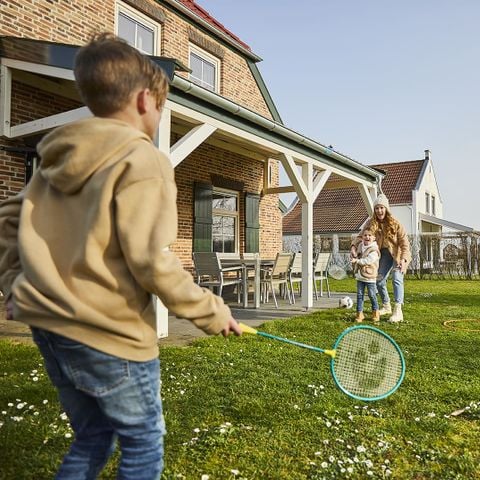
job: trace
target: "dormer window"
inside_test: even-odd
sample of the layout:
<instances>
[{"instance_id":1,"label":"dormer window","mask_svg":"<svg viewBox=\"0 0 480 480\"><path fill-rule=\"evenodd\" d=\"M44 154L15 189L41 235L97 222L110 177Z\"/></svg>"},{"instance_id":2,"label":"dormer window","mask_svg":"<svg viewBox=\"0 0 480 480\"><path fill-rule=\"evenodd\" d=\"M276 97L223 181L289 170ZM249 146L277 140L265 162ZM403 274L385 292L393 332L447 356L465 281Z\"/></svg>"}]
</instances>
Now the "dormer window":
<instances>
[{"instance_id":1,"label":"dormer window","mask_svg":"<svg viewBox=\"0 0 480 480\"><path fill-rule=\"evenodd\" d=\"M220 60L196 46L190 44L189 66L192 71L190 74L189 79L194 83L214 92L219 92L219 78Z\"/></svg>"},{"instance_id":2,"label":"dormer window","mask_svg":"<svg viewBox=\"0 0 480 480\"><path fill-rule=\"evenodd\" d=\"M145 15L122 2L118 1L116 5L116 31L117 35L125 40L130 44L146 55L159 55L158 45L160 40L160 28L159 24L155 22Z\"/></svg>"}]
</instances>

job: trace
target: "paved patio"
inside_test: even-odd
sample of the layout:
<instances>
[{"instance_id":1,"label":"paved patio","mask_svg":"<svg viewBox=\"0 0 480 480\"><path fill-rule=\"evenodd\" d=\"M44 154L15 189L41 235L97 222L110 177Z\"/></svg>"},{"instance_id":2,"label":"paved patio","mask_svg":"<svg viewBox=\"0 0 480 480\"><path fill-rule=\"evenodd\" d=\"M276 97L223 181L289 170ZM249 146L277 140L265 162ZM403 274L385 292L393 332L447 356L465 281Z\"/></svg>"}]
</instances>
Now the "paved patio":
<instances>
[{"instance_id":1,"label":"paved patio","mask_svg":"<svg viewBox=\"0 0 480 480\"><path fill-rule=\"evenodd\" d=\"M279 309L276 309L272 301L268 304L262 304L260 309L238 307L237 303L228 301L235 319L253 327L257 327L267 321L277 319L301 315L305 313L301 305L301 300L297 298L297 303L293 305L289 305L287 301L279 299ZM169 319L169 332L168 337L159 340L160 346L185 346L190 344L195 338L208 336L195 327L190 321L172 316ZM23 323L14 321L7 321L4 317L3 306L0 302L0 338L9 338L14 341L21 342L32 343L32 341L29 329ZM338 305L338 299L346 293L332 293L330 299L325 295L317 301L314 300L314 307L308 312L331 308L336 308ZM353 298L353 293L348 295Z\"/></svg>"}]
</instances>

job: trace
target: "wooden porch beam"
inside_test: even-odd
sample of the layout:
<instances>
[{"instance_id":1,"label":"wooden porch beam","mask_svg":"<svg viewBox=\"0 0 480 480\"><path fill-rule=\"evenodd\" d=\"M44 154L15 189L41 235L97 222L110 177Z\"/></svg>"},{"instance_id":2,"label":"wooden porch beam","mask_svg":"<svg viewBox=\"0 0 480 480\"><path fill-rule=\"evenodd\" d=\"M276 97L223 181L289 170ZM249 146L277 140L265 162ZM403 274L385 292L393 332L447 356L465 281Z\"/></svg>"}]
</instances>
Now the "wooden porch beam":
<instances>
[{"instance_id":1,"label":"wooden porch beam","mask_svg":"<svg viewBox=\"0 0 480 480\"><path fill-rule=\"evenodd\" d=\"M218 128L207 123L205 123L195 127L172 146L170 150L170 156L172 164L174 168L179 165L182 161L200 145Z\"/></svg>"}]
</instances>

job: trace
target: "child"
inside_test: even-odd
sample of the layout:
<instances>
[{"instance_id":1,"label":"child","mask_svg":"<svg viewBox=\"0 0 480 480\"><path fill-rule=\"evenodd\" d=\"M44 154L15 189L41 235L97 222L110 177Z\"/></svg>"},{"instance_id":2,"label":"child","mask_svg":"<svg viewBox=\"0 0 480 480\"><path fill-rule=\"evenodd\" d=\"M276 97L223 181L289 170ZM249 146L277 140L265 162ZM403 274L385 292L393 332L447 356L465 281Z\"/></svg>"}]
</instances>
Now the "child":
<instances>
[{"instance_id":1,"label":"child","mask_svg":"<svg viewBox=\"0 0 480 480\"><path fill-rule=\"evenodd\" d=\"M109 34L102 34L80 49L76 57L74 72L78 88L85 103L95 116L54 130L39 143L38 150L43 162L26 189L19 195L6 201L0 208L0 288L8 300L7 311L9 316L30 325L34 339L44 358L45 366L75 433L75 438L57 474L57 479L96 478L120 440L121 456L118 477L131 480L159 478L163 467L163 438L165 431L159 388L159 354L151 294L156 294L175 316L189 319L208 334L242 333L221 298L198 286L174 254L166 248L174 241L177 233L176 189L173 170L169 161L153 144L168 89L167 79L161 69L127 43Z\"/></svg>"},{"instance_id":2,"label":"child","mask_svg":"<svg viewBox=\"0 0 480 480\"><path fill-rule=\"evenodd\" d=\"M372 304L372 321L379 322L379 315L378 302L376 296L376 282L378 271L380 256L374 233L370 230L364 230L361 243L359 244L356 252L356 256L351 259L354 266L355 277L357 280L357 305L356 322L362 322L364 318L363 309L365 288L367 288L368 295Z\"/></svg>"}]
</instances>

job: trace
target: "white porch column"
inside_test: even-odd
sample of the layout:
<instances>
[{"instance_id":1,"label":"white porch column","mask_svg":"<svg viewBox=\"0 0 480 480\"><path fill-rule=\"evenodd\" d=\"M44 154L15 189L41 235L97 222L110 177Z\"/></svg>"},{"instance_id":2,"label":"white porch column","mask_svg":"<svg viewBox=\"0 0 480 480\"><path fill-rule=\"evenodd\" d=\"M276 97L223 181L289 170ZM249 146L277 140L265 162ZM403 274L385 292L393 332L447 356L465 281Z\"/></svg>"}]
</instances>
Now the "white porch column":
<instances>
[{"instance_id":1,"label":"white porch column","mask_svg":"<svg viewBox=\"0 0 480 480\"><path fill-rule=\"evenodd\" d=\"M169 156L170 152L171 117L171 110L167 108L164 108L162 114L157 136L157 147L161 151ZM154 307L156 319L156 329L158 338L163 338L168 336L168 310L157 296L153 295L152 299Z\"/></svg>"},{"instance_id":2,"label":"white porch column","mask_svg":"<svg viewBox=\"0 0 480 480\"><path fill-rule=\"evenodd\" d=\"M302 165L302 177L306 190L306 201L302 201L302 239L301 243L302 247L302 307L307 310L313 307L313 193L313 166L311 162Z\"/></svg>"}]
</instances>

